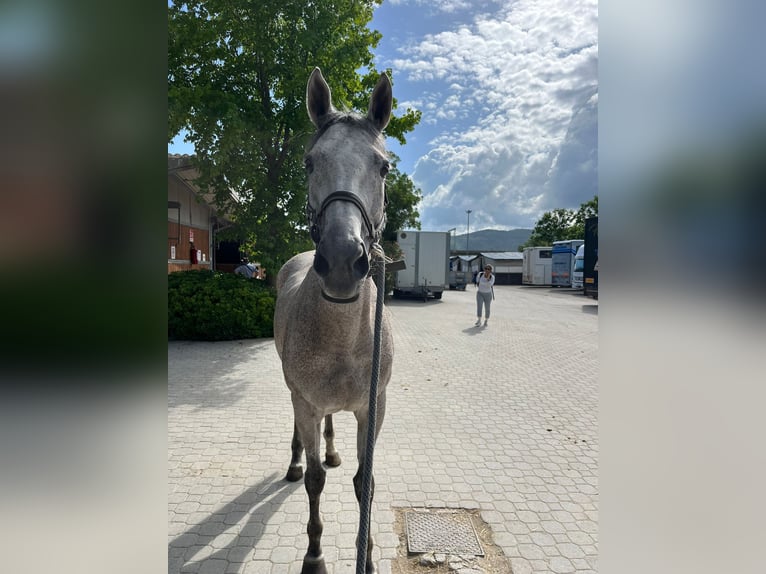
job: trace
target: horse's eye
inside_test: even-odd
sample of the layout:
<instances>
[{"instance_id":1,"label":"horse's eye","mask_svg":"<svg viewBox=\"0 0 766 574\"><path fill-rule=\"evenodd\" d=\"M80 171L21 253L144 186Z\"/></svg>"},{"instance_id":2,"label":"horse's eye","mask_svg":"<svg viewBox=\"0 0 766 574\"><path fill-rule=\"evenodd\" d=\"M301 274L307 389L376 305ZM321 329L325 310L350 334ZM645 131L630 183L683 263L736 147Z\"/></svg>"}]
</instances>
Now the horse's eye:
<instances>
[{"instance_id":1,"label":"horse's eye","mask_svg":"<svg viewBox=\"0 0 766 574\"><path fill-rule=\"evenodd\" d=\"M385 178L389 172L390 168L390 165L387 161L381 168L380 172L381 176Z\"/></svg>"},{"instance_id":2,"label":"horse's eye","mask_svg":"<svg viewBox=\"0 0 766 574\"><path fill-rule=\"evenodd\" d=\"M306 169L308 173L312 173L314 168L313 161L310 157L306 157L304 160L305 169Z\"/></svg>"}]
</instances>

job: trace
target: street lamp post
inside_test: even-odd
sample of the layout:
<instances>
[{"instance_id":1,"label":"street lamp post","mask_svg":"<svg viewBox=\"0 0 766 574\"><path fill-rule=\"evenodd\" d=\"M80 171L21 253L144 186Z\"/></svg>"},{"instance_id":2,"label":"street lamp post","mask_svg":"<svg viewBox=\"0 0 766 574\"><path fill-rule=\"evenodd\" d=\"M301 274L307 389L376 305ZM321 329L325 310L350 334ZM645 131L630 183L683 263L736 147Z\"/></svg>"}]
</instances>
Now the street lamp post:
<instances>
[{"instance_id":1,"label":"street lamp post","mask_svg":"<svg viewBox=\"0 0 766 574\"><path fill-rule=\"evenodd\" d=\"M473 210L466 210L467 216L467 230L466 247L466 251L467 253L469 249L470 229L470 214Z\"/></svg>"}]
</instances>

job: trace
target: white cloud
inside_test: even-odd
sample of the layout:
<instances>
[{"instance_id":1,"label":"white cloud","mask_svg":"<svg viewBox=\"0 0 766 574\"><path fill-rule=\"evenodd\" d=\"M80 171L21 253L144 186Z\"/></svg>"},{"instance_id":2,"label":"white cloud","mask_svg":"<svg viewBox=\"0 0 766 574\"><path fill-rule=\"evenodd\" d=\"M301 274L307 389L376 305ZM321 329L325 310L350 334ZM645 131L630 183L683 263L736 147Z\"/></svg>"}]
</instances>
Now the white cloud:
<instances>
[{"instance_id":1,"label":"white cloud","mask_svg":"<svg viewBox=\"0 0 766 574\"><path fill-rule=\"evenodd\" d=\"M459 11L463 11L469 9L476 9L498 4L502 4L502 1L494 0L388 0L391 5L402 5L406 4L423 7L440 12L451 14Z\"/></svg>"},{"instance_id":2,"label":"white cloud","mask_svg":"<svg viewBox=\"0 0 766 574\"><path fill-rule=\"evenodd\" d=\"M423 123L438 127L438 135L430 142L431 150L418 161L412 177L425 194L421 211L424 228L451 227L465 222L465 209L472 209L472 226L532 226L541 212L556 207L575 207L592 197L595 187L597 163L595 133L597 101L597 4L595 0L521 0L493 16L477 16L472 24L424 37L421 42L400 49L400 57L393 60L394 69L407 75L408 81L426 84L431 92L424 93Z\"/></svg>"},{"instance_id":3,"label":"white cloud","mask_svg":"<svg viewBox=\"0 0 766 574\"><path fill-rule=\"evenodd\" d=\"M405 110L409 108L411 109L418 110L423 108L424 104L422 100L411 100L407 101L398 101L398 108Z\"/></svg>"}]
</instances>

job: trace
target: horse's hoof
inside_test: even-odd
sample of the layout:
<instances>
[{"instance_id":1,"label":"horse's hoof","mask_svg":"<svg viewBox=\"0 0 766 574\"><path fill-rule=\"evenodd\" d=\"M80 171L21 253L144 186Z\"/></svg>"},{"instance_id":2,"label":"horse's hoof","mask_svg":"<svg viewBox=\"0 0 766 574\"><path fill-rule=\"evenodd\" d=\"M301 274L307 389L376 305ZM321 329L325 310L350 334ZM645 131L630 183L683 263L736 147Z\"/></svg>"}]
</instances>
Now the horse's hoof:
<instances>
[{"instance_id":1,"label":"horse's hoof","mask_svg":"<svg viewBox=\"0 0 766 574\"><path fill-rule=\"evenodd\" d=\"M341 465L341 458L337 452L332 454L327 454L325 461L326 465L330 467L336 467Z\"/></svg>"},{"instance_id":2,"label":"horse's hoof","mask_svg":"<svg viewBox=\"0 0 766 574\"><path fill-rule=\"evenodd\" d=\"M319 558L304 558L301 574L327 574L327 571L325 563L324 558L320 556Z\"/></svg>"},{"instance_id":3,"label":"horse's hoof","mask_svg":"<svg viewBox=\"0 0 766 574\"><path fill-rule=\"evenodd\" d=\"M287 473L285 477L286 481L295 482L299 480L303 477L303 471L302 466L290 466Z\"/></svg>"},{"instance_id":4,"label":"horse's hoof","mask_svg":"<svg viewBox=\"0 0 766 574\"><path fill-rule=\"evenodd\" d=\"M365 574L377 574L377 567L372 563L367 563L365 567Z\"/></svg>"}]
</instances>

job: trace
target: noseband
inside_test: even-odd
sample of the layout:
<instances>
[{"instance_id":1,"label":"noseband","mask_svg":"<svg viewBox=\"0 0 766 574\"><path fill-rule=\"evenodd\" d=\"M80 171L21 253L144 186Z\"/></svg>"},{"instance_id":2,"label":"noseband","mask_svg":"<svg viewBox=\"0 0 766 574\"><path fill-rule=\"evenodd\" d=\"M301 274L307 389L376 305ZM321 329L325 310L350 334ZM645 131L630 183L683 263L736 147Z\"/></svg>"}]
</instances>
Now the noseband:
<instances>
[{"instance_id":1,"label":"noseband","mask_svg":"<svg viewBox=\"0 0 766 574\"><path fill-rule=\"evenodd\" d=\"M384 208L382 217L376 226L373 226L366 209L358 197L353 193L346 191L335 191L325 198L318 211L313 208L307 198L306 213L310 229L310 234L313 241L318 246L321 240L321 229L319 224L322 216L325 210L329 204L335 201L347 201L354 204L359 210L363 218L367 232L367 237L364 239L369 239L370 245L377 244L380 240L386 220L385 208L387 204L387 196L384 191ZM358 299L359 294L349 299L340 299L334 298L328 295L322 290L322 296L327 300L334 303L351 303ZM368 259L370 251L365 245L365 249Z\"/></svg>"},{"instance_id":2,"label":"noseband","mask_svg":"<svg viewBox=\"0 0 766 574\"><path fill-rule=\"evenodd\" d=\"M325 198L318 211L313 208L308 199L306 205L306 213L310 229L310 235L315 244L318 245L321 239L321 229L319 223L324 212L328 205L335 201L346 201L354 204L359 210L363 218L367 231L367 238L373 243L379 242L386 219L385 208L387 204L387 197L384 191L384 207L383 214L379 222L374 227L365 207L356 195L348 191L335 191Z\"/></svg>"}]
</instances>

